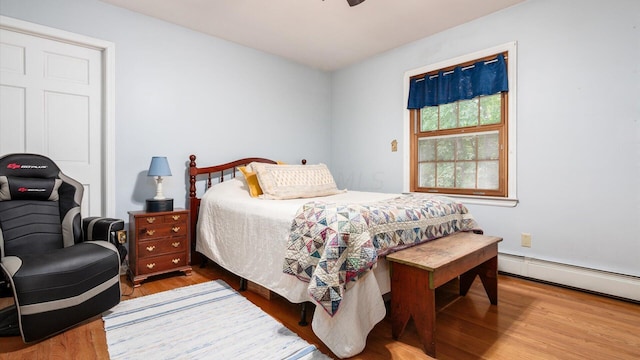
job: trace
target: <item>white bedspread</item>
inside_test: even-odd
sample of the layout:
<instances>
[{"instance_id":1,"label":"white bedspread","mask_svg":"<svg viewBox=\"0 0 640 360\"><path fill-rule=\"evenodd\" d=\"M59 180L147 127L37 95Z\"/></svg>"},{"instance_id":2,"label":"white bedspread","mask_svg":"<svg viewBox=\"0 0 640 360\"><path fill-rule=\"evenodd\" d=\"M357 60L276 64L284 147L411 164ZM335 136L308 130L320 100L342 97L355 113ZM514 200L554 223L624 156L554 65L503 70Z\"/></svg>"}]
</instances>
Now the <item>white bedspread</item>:
<instances>
[{"instance_id":1,"label":"white bedspread","mask_svg":"<svg viewBox=\"0 0 640 360\"><path fill-rule=\"evenodd\" d=\"M292 220L300 206L314 200L334 202L366 203L397 197L397 194L391 194L349 191L345 193L319 198L283 200L269 200L250 197L245 181L233 179L213 186L202 196L197 231L196 250L231 272L271 290L295 304L311 300L307 288L308 284L290 275L283 273L283 260ZM390 281L386 260L379 259L375 270L351 285L342 302L340 310L333 318L324 311L315 311L312 323L313 332L339 357L349 357L359 353L365 348L367 335L375 325L383 319L386 311L381 295L390 291Z\"/></svg>"}]
</instances>

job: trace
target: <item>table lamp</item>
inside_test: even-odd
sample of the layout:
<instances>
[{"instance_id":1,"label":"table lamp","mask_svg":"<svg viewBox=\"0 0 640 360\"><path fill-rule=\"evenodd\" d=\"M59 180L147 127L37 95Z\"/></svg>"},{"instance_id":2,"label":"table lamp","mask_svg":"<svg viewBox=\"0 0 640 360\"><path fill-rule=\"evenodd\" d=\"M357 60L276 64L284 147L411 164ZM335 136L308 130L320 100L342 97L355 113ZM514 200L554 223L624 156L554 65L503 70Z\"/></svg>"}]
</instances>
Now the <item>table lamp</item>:
<instances>
[{"instance_id":1,"label":"table lamp","mask_svg":"<svg viewBox=\"0 0 640 360\"><path fill-rule=\"evenodd\" d=\"M146 208L147 212L173 211L173 199L167 198L164 196L162 186L163 176L172 176L171 171L166 157L158 156L154 156L151 161L147 175L155 177L156 185L156 194L153 199L146 199Z\"/></svg>"}]
</instances>

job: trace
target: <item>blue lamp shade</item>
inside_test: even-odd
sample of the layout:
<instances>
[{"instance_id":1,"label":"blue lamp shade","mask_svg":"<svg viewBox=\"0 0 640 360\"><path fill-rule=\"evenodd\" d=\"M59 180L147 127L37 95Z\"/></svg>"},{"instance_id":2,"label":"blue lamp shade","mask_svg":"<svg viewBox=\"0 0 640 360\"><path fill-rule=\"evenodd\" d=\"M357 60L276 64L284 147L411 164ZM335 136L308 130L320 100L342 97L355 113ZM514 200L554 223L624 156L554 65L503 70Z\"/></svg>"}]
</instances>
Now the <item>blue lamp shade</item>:
<instances>
[{"instance_id":1,"label":"blue lamp shade","mask_svg":"<svg viewBox=\"0 0 640 360\"><path fill-rule=\"evenodd\" d=\"M171 176L171 171L166 157L154 156L152 158L150 166L148 172L148 176Z\"/></svg>"},{"instance_id":2,"label":"blue lamp shade","mask_svg":"<svg viewBox=\"0 0 640 360\"><path fill-rule=\"evenodd\" d=\"M154 176L156 183L156 196L152 199L157 200L165 200L166 198L163 193L162 184L163 179L161 178L164 176L171 176L171 173L168 162L166 157L154 156L156 157L152 157L151 163L148 172L148 176Z\"/></svg>"}]
</instances>

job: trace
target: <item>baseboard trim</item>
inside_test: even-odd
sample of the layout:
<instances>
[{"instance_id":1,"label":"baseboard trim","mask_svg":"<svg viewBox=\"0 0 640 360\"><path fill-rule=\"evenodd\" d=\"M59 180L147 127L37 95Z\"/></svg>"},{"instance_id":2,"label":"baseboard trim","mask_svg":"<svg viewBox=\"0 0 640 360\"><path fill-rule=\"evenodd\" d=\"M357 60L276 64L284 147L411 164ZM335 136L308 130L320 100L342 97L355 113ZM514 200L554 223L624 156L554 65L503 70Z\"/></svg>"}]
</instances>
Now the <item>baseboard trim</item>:
<instances>
[{"instance_id":1,"label":"baseboard trim","mask_svg":"<svg viewBox=\"0 0 640 360\"><path fill-rule=\"evenodd\" d=\"M640 277L631 276L548 261L521 256L499 253L498 258L498 268L500 272L551 283L628 300L635 302L640 302Z\"/></svg>"}]
</instances>

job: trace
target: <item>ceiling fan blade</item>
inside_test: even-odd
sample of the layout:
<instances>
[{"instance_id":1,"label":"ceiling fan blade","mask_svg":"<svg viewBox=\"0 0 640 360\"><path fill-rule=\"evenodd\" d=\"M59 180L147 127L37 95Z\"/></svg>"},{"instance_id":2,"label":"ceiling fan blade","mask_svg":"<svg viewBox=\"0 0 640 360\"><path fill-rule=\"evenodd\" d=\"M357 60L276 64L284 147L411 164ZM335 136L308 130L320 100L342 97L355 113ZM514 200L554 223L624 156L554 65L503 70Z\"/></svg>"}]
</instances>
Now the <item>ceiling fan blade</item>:
<instances>
[{"instance_id":1,"label":"ceiling fan blade","mask_svg":"<svg viewBox=\"0 0 640 360\"><path fill-rule=\"evenodd\" d=\"M352 7L357 5L365 1L363 0L347 0L348 4Z\"/></svg>"}]
</instances>

